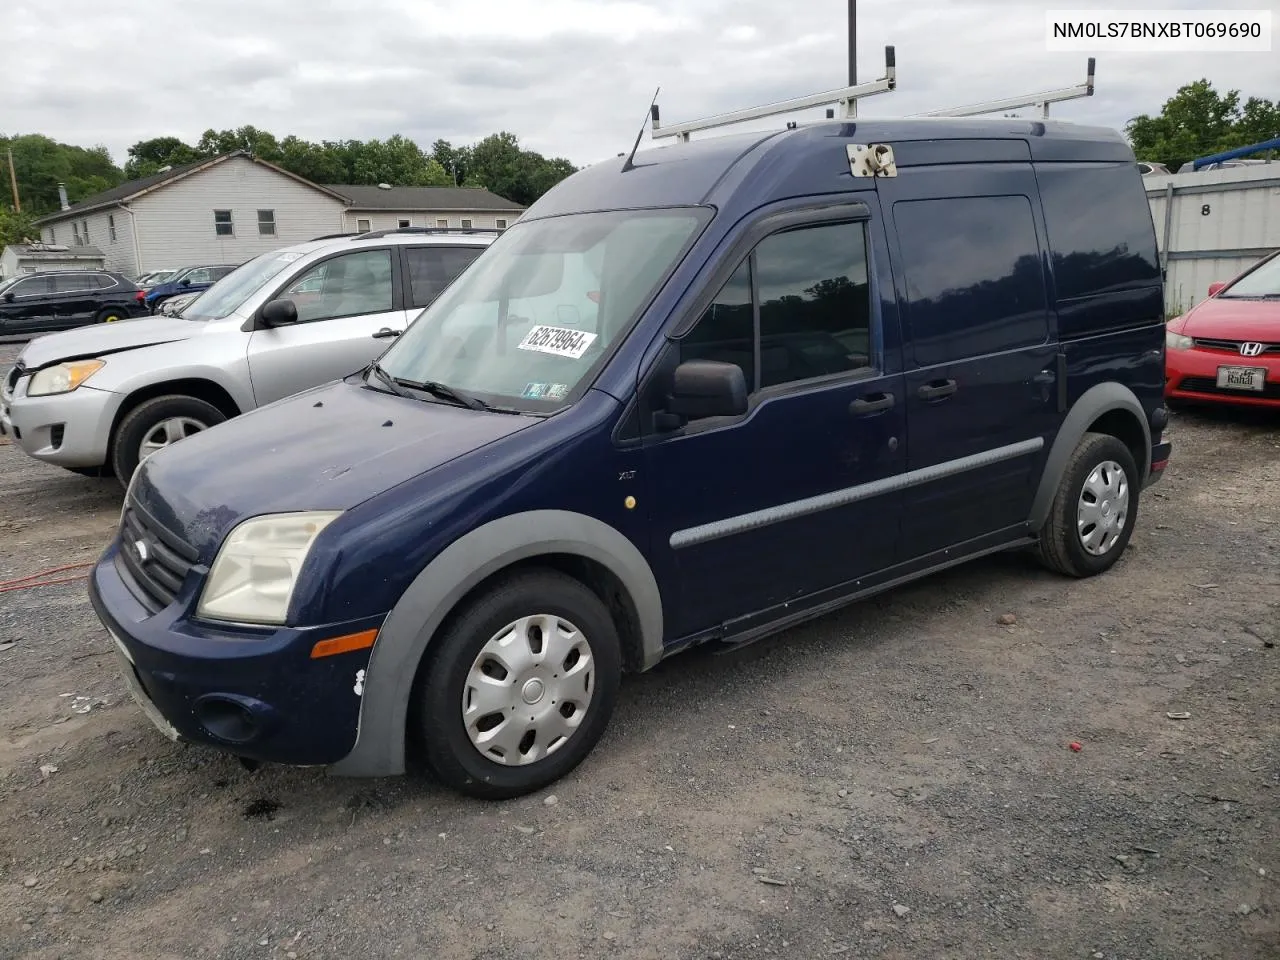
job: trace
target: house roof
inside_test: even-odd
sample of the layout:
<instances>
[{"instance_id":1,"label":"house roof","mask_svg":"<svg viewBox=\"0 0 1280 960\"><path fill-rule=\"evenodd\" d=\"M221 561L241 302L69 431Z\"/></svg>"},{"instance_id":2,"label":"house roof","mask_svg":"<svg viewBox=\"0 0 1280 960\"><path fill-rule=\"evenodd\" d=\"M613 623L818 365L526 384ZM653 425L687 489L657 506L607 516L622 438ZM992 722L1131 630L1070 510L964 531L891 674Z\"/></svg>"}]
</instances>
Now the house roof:
<instances>
[{"instance_id":1,"label":"house roof","mask_svg":"<svg viewBox=\"0 0 1280 960\"><path fill-rule=\"evenodd\" d=\"M246 151L241 150L173 167L166 171L127 182L79 201L68 208L47 215L34 221L36 225L54 224L90 211L119 204L183 178L236 157L242 157L266 167L316 190L342 200L346 200L329 189L254 157Z\"/></svg>"},{"instance_id":2,"label":"house roof","mask_svg":"<svg viewBox=\"0 0 1280 960\"><path fill-rule=\"evenodd\" d=\"M106 256L101 249L92 245L73 246L13 244L6 248L12 250L18 259L33 260L65 261L75 259L102 259Z\"/></svg>"},{"instance_id":3,"label":"house roof","mask_svg":"<svg viewBox=\"0 0 1280 960\"><path fill-rule=\"evenodd\" d=\"M454 187L395 186L386 189L374 185L328 184L327 189L348 199L352 210L421 212L438 211L494 211L517 212L526 208L482 188Z\"/></svg>"}]
</instances>

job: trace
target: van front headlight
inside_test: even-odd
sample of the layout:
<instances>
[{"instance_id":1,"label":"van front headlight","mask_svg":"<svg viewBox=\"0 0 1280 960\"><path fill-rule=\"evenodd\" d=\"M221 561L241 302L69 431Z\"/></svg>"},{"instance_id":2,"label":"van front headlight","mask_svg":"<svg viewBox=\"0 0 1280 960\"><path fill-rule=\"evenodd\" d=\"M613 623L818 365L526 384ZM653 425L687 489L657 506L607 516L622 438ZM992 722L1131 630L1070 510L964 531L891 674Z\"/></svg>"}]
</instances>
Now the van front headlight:
<instances>
[{"instance_id":1,"label":"van front headlight","mask_svg":"<svg viewBox=\"0 0 1280 960\"><path fill-rule=\"evenodd\" d=\"M341 512L314 511L261 516L242 522L227 536L216 557L204 586L196 616L211 620L270 625L284 625L299 571L316 538Z\"/></svg>"}]
</instances>

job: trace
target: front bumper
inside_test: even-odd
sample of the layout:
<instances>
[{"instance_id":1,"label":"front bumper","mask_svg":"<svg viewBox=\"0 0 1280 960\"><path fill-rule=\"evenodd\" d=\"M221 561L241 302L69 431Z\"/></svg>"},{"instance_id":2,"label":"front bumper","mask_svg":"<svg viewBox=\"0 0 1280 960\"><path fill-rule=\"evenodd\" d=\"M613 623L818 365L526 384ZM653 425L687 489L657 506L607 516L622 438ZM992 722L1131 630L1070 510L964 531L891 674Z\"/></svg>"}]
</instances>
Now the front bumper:
<instances>
[{"instance_id":1,"label":"front bumper","mask_svg":"<svg viewBox=\"0 0 1280 960\"><path fill-rule=\"evenodd\" d=\"M134 697L151 721L169 738L211 746L246 758L292 765L329 765L343 758L355 744L362 688L360 673L367 667L370 648L312 660L310 651L319 640L377 628L380 623L364 621L315 628L245 629L221 628L188 619L203 579L204 568L195 567L173 604L153 615L134 597L117 562L118 543L110 545L90 576L89 595L96 613L114 640L120 667Z\"/></svg>"},{"instance_id":2,"label":"front bumper","mask_svg":"<svg viewBox=\"0 0 1280 960\"><path fill-rule=\"evenodd\" d=\"M1187 350L1168 350L1166 356L1166 397L1175 400L1250 406L1280 409L1280 356L1271 353L1256 357L1245 357L1233 352L1193 347ZM1217 386L1219 367L1263 368L1266 372L1262 390L1243 390Z\"/></svg>"},{"instance_id":3,"label":"front bumper","mask_svg":"<svg viewBox=\"0 0 1280 960\"><path fill-rule=\"evenodd\" d=\"M24 377L18 384L12 395L0 397L0 427L6 435L11 436L25 453L38 460L64 467L81 468L101 467L106 461L111 428L122 399L121 395L84 385L68 393L35 397L26 396L25 392L29 377Z\"/></svg>"}]
</instances>

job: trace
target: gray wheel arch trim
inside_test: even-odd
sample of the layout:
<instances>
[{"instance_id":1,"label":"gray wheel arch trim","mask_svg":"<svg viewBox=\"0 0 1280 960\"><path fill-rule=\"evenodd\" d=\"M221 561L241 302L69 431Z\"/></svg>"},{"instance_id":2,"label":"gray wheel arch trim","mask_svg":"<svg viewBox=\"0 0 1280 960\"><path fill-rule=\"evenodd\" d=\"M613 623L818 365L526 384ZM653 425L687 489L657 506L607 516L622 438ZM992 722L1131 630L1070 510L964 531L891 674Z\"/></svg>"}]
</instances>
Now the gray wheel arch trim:
<instances>
[{"instance_id":1,"label":"gray wheel arch trim","mask_svg":"<svg viewBox=\"0 0 1280 960\"><path fill-rule=\"evenodd\" d=\"M1131 413L1139 423L1144 434L1145 444L1137 465L1140 472L1139 486L1150 468L1151 446L1151 428L1146 414L1136 396L1127 386L1114 382L1106 382L1091 387L1074 404L1063 421L1048 455L1040 483L1033 501L1029 523L1033 531L1039 531L1047 521L1052 503L1068 460L1092 423L1105 414L1118 409Z\"/></svg>"},{"instance_id":2,"label":"gray wheel arch trim","mask_svg":"<svg viewBox=\"0 0 1280 960\"><path fill-rule=\"evenodd\" d=\"M445 617L471 589L489 576L520 560L552 553L575 554L607 566L629 592L640 621L644 670L662 659L663 622L661 598L656 580L642 553L616 529L590 516L564 511L542 510L510 515L494 520L460 537L428 564L408 587L380 629L366 670L355 746L329 770L340 776L390 776L405 773L405 743L409 703L418 665Z\"/></svg>"}]
</instances>

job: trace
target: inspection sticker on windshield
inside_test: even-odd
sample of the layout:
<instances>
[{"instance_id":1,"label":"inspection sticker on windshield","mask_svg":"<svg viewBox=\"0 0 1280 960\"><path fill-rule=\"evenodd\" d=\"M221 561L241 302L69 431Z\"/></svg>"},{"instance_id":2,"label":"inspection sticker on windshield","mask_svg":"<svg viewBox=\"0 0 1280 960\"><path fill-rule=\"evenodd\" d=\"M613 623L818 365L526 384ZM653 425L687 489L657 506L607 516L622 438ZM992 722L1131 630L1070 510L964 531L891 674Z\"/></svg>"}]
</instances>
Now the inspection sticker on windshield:
<instances>
[{"instance_id":1,"label":"inspection sticker on windshield","mask_svg":"<svg viewBox=\"0 0 1280 960\"><path fill-rule=\"evenodd\" d=\"M574 329L543 325L538 325L531 329L518 346L521 349L539 352L576 359L580 359L596 338L596 334Z\"/></svg>"}]
</instances>

